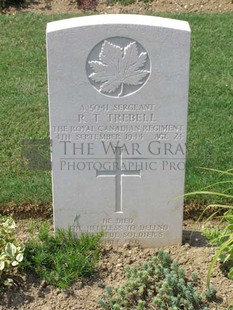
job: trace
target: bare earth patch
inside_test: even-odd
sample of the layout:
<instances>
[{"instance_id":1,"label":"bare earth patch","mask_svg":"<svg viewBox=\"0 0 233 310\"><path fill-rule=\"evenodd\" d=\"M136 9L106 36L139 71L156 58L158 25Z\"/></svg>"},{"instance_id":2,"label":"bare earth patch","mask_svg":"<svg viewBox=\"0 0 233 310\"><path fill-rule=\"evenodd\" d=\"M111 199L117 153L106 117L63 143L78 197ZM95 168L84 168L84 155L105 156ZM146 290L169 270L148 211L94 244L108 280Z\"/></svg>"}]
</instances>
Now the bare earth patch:
<instances>
[{"instance_id":1,"label":"bare earth patch","mask_svg":"<svg viewBox=\"0 0 233 310\"><path fill-rule=\"evenodd\" d=\"M135 1L135 3L127 6L121 5L119 3L112 5L108 5L115 0L97 0L97 6L94 11L101 14L130 13L138 13L143 14L147 12L208 12L233 12L233 0L162 0L154 0L146 3L142 1ZM52 14L61 13L83 13L83 11L78 8L78 1L74 0L49 0L47 1L43 0L39 1L35 0L36 1L27 1L23 5L16 8L11 6L5 9L4 12L9 14L13 14L18 11Z\"/></svg>"},{"instance_id":2,"label":"bare earth patch","mask_svg":"<svg viewBox=\"0 0 233 310\"><path fill-rule=\"evenodd\" d=\"M62 310L66 309L81 310L102 309L97 302L104 290L105 286L113 285L118 285L125 280L124 266L128 264L131 265L137 265L155 255L158 249L144 249L126 244L120 248L102 247L102 257L94 275L89 279L81 279L74 283L70 289L65 292L46 284L44 281L31 274L24 276L17 274L14 276L15 282L15 286L0 293L0 310L8 309L33 310L37 309L44 310ZM205 238L201 235L200 230L202 224L190 219L184 221L183 244L164 248L166 250L170 252L173 258L178 260L180 264L186 271L187 277L190 277L192 272L196 272L200 279L199 290L203 292L206 288L206 279L208 267L215 252L215 248L207 246ZM210 309L226 309L233 297L233 281L229 280L221 269L219 264L214 269L212 276L211 282L217 291L217 298L211 302ZM18 226L18 231L17 236L21 241L25 241L29 235L29 227L42 219L23 219L17 220Z\"/></svg>"}]
</instances>

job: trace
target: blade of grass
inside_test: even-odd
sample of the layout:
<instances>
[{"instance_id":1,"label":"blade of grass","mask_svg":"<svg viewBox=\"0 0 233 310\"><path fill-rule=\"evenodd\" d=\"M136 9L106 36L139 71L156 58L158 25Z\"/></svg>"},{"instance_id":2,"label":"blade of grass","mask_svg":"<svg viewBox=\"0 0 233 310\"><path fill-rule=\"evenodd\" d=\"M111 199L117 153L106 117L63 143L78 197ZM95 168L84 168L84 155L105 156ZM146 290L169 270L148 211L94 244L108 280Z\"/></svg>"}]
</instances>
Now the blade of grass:
<instances>
[{"instance_id":1,"label":"blade of grass","mask_svg":"<svg viewBox=\"0 0 233 310\"><path fill-rule=\"evenodd\" d=\"M215 265L219 257L226 248L227 247L233 243L233 237L229 239L220 246L218 250L214 256L208 269L207 278L207 285L210 289L210 281L211 275L213 268Z\"/></svg>"}]
</instances>

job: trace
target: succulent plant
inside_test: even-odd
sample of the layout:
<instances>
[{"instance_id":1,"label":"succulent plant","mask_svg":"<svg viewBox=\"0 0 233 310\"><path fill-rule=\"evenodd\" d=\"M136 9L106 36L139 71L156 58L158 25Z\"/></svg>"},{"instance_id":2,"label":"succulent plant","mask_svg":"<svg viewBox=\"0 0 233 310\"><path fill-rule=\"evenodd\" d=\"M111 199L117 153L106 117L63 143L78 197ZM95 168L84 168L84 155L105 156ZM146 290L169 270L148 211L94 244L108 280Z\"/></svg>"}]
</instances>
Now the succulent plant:
<instances>
[{"instance_id":1,"label":"succulent plant","mask_svg":"<svg viewBox=\"0 0 233 310\"><path fill-rule=\"evenodd\" d=\"M203 297L195 290L199 280L196 274L192 274L192 280L187 280L185 276L185 271L181 268L176 260L172 260L169 253L164 251L159 251L157 255L150 260L143 263L142 266L136 267L125 266L127 280L123 285L114 287L107 287L102 297L99 302L103 309L110 310L142 310L151 309L176 310L180 309L189 310L206 310L209 308L203 304Z\"/></svg>"}]
</instances>

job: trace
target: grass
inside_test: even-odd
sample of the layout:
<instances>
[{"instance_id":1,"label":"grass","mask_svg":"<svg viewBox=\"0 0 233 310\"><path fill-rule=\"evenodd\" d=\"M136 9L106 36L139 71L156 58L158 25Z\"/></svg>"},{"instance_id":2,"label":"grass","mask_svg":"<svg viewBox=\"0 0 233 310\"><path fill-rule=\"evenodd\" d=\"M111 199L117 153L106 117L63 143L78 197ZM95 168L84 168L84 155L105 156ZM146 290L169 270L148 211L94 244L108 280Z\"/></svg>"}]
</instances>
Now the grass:
<instances>
[{"instance_id":1,"label":"grass","mask_svg":"<svg viewBox=\"0 0 233 310\"><path fill-rule=\"evenodd\" d=\"M228 198L231 203L226 205L222 204L210 204L206 207L204 209L198 220L200 221L203 217L208 209L212 209L210 216L205 220L204 224L208 223L212 219L218 215L219 210L222 210L222 214L218 216L219 222L216 226L216 222L210 226L205 227L203 224L202 232L204 236L208 239L208 243L218 247L215 254L208 269L207 278L207 285L210 286L210 280L214 265L215 265L218 261L222 263L221 269L226 273L229 278L233 280L233 203L233 195L231 194L233 186L233 169L226 171L214 171L222 176L222 181L212 184L205 188L205 191L201 191L187 194L185 195L200 195L207 194L213 197L221 197ZM222 185L224 189L223 191L219 191L219 187L221 188ZM224 222L224 226L222 225Z\"/></svg>"},{"instance_id":2,"label":"grass","mask_svg":"<svg viewBox=\"0 0 233 310\"><path fill-rule=\"evenodd\" d=\"M45 280L46 282L62 289L66 289L76 280L81 277L91 276L94 272L97 261L98 262L100 255L100 242L101 234L93 235L83 235L79 238L74 238L73 232L70 230L66 231L62 230L58 230L55 235L51 233L50 234L48 222L44 222L39 228L39 232L37 237L34 237L25 244L24 260L21 264L21 269L25 272L32 272L38 275L40 278Z\"/></svg>"},{"instance_id":3,"label":"grass","mask_svg":"<svg viewBox=\"0 0 233 310\"><path fill-rule=\"evenodd\" d=\"M1 78L0 89L0 122L1 126L0 137L1 150L0 157L1 166L0 171L0 205L28 203L39 204L49 204L51 200L51 180L49 171L26 171L21 166L21 145L23 140L32 139L45 139L49 137L46 64L46 50L45 35L46 23L56 19L72 17L74 15L38 15L23 13L12 16L0 16L0 38L1 42L0 65L0 74ZM226 170L233 167L232 154L232 145L233 137L232 122L233 118L232 109L233 79L233 56L230 46L233 46L233 38L232 17L230 13L222 14L163 14L163 16L185 20L189 21L192 31L192 44L190 81L188 143L187 170L186 175L186 191L191 192L218 181L218 174L197 168L204 167ZM205 199L199 196L199 201Z\"/></svg>"}]
</instances>

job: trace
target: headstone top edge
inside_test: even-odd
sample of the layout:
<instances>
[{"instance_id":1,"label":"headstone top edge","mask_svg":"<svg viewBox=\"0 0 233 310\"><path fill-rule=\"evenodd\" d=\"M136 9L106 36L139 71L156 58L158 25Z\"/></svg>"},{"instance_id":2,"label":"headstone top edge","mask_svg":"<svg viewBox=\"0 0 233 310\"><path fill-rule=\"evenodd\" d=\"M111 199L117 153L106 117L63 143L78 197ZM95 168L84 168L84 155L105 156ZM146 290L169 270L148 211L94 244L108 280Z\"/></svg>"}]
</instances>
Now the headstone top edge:
<instances>
[{"instance_id":1,"label":"headstone top edge","mask_svg":"<svg viewBox=\"0 0 233 310\"><path fill-rule=\"evenodd\" d=\"M79 17L65 19L48 23L46 31L47 34L52 32L79 27L91 26L104 25L131 25L152 26L165 28L169 28L182 31L191 32L189 24L187 21L173 19L161 17L153 16L142 15L130 14L101 14L103 15L98 15Z\"/></svg>"}]
</instances>

